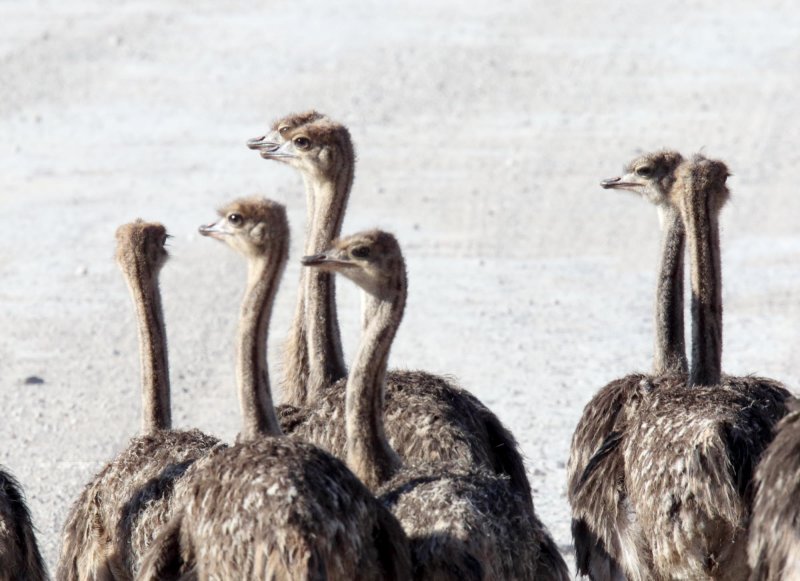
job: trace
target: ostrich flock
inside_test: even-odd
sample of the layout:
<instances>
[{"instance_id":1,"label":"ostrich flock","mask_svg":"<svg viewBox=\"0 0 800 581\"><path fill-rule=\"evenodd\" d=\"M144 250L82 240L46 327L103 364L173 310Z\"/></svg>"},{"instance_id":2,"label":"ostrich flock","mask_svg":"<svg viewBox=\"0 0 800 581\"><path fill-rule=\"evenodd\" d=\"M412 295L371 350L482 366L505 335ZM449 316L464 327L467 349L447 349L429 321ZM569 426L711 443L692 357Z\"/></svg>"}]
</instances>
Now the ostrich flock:
<instances>
[{"instance_id":1,"label":"ostrich flock","mask_svg":"<svg viewBox=\"0 0 800 581\"><path fill-rule=\"evenodd\" d=\"M184 579L365 580L568 580L570 573L546 527L537 517L528 473L514 436L485 405L451 379L422 371L389 370L389 352L405 310L408 280L401 247L394 235L377 229L339 237L354 175L355 154L347 127L313 111L283 117L263 136L246 143L264 158L288 164L302 175L306 188L307 226L296 310L283 353L280 406L273 401L266 343L274 300L288 257L289 229L285 207L258 197L237 199L220 209L217 221L199 227L200 234L224 243L244 258L248 268L236 339L236 382L242 422L235 444L198 431L172 428L168 355L158 278L168 257L163 225L137 220L117 228L115 258L127 282L137 315L141 364L142 432L87 483L72 505L63 528L56 580ZM573 435L567 473L577 572L594 580L697 579L800 580L800 406L781 382L756 376L732 377L721 370L722 336L721 272L718 217L728 197L726 164L698 154L688 158L675 151L657 151L632 160L622 176L601 181L602 188L633 192L656 206L663 234L655 306L655 355L651 373L625 376L602 386L585 408ZM38 580L48 578L19 482L0 469L0 579ZM362 290L361 340L352 362L344 361L334 297L337 273ZM684 335L684 253L688 250L691 297L691 357L687 357Z\"/></svg>"}]
</instances>

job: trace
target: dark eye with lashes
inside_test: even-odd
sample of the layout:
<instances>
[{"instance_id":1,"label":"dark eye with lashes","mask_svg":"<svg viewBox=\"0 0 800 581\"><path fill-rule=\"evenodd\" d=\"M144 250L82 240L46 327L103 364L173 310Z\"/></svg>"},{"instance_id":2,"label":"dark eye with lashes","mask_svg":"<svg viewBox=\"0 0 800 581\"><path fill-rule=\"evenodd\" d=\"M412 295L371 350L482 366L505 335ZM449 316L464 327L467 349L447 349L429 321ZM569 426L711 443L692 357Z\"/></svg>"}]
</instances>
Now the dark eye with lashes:
<instances>
[{"instance_id":1,"label":"dark eye with lashes","mask_svg":"<svg viewBox=\"0 0 800 581\"><path fill-rule=\"evenodd\" d=\"M302 137L296 137L293 141L295 146L301 149L307 149L310 147L311 143L309 139L301 136Z\"/></svg>"},{"instance_id":2,"label":"dark eye with lashes","mask_svg":"<svg viewBox=\"0 0 800 581\"><path fill-rule=\"evenodd\" d=\"M366 246L360 246L355 248L351 251L351 255L356 258L365 258L369 257L370 253L370 248Z\"/></svg>"},{"instance_id":3,"label":"dark eye with lashes","mask_svg":"<svg viewBox=\"0 0 800 581\"><path fill-rule=\"evenodd\" d=\"M650 166L642 166L634 170L636 174L642 177L647 177L651 176L653 172L653 168Z\"/></svg>"},{"instance_id":4,"label":"dark eye with lashes","mask_svg":"<svg viewBox=\"0 0 800 581\"><path fill-rule=\"evenodd\" d=\"M243 220L241 215L237 213L232 213L227 216L227 220L232 224L235 226L240 226Z\"/></svg>"}]
</instances>

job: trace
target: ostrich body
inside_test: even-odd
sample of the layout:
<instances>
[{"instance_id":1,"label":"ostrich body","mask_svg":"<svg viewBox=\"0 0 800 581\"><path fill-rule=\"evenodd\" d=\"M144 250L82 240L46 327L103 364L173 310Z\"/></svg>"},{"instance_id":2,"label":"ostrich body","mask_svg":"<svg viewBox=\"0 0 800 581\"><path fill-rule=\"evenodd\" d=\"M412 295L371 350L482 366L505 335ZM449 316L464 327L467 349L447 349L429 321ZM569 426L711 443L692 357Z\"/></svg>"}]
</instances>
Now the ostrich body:
<instances>
[{"instance_id":1,"label":"ostrich body","mask_svg":"<svg viewBox=\"0 0 800 581\"><path fill-rule=\"evenodd\" d=\"M142 435L133 438L125 450L103 468L86 486L71 508L63 529L61 550L56 577L61 581L83 579L133 579L142 555L160 526L166 523L173 498L173 488L191 464L218 444L217 440L196 430L180 431L171 429L170 396L166 339L157 275L168 257L164 245L168 235L161 224L137 221L121 226L117 231L117 261L127 280L138 318L143 400Z\"/></svg>"},{"instance_id":2,"label":"ostrich body","mask_svg":"<svg viewBox=\"0 0 800 581\"><path fill-rule=\"evenodd\" d=\"M28 581L46 581L48 577L35 535L30 513L26 505L22 488L13 476L0 467L0 580L24 579Z\"/></svg>"},{"instance_id":3,"label":"ostrich body","mask_svg":"<svg viewBox=\"0 0 800 581\"><path fill-rule=\"evenodd\" d=\"M291 438L264 437L214 451L195 466L178 493L184 500L182 507L156 540L148 553L139 578L143 580L198 579L309 579L405 580L411 578L411 560L405 535L397 522L342 462L313 445Z\"/></svg>"},{"instance_id":4,"label":"ostrich body","mask_svg":"<svg viewBox=\"0 0 800 581\"><path fill-rule=\"evenodd\" d=\"M655 346L652 374L632 374L613 381L602 388L586 406L573 435L568 466L568 493L573 515L573 531L578 572L596 579L612 579L622 575L618 563L623 546L627 545L627 514L623 511L609 519L605 506L621 506L624 500L623 491L614 484L616 475L622 471L622 457L617 445L628 416L634 411L639 391L651 389L655 378L674 375L685 378L688 368L685 352L683 302L685 231L679 211L669 203L668 195L675 183L677 167L684 161L678 152L664 151L644 155L633 160L626 168L624 177L604 180L603 188L632 190L657 206L662 232L661 255L655 303ZM590 482L586 482L585 473L591 462L591 471L598 471Z\"/></svg>"},{"instance_id":5,"label":"ostrich body","mask_svg":"<svg viewBox=\"0 0 800 581\"><path fill-rule=\"evenodd\" d=\"M514 437L495 415L474 396L448 379L422 371L393 371L386 373L384 413L388 419L387 434L394 448L401 458L415 464L436 461L454 462L468 467L483 466L496 473L510 476L513 488L532 502L532 496L523 461ZM250 148L259 150L263 158L279 160L299 169L305 180L312 221L305 249L308 254L318 253L328 248L340 231L353 179L355 158L352 142L347 128L319 114L309 113L280 120L270 134L247 142ZM346 437L344 420L346 371L341 359L342 348L338 328L333 280L330 273L315 269L306 275L305 301L310 387L303 408L292 405L279 407L278 414L284 431L322 447L340 458L345 456ZM290 336L300 335L296 330Z\"/></svg>"},{"instance_id":6,"label":"ostrich body","mask_svg":"<svg viewBox=\"0 0 800 581\"><path fill-rule=\"evenodd\" d=\"M348 465L367 486L375 492L400 522L410 539L416 579L568 579L568 571L546 529L531 511L528 498L513 489L510 479L480 467L466 467L451 463L426 462L423 466L406 466L392 447L384 431L384 385L390 348L403 315L407 293L405 264L397 241L392 235L379 231L370 231L346 238L327 251L304 259L304 264L340 273L358 284L363 290L363 327L361 344L346 383L346 459Z\"/></svg>"},{"instance_id":7,"label":"ostrich body","mask_svg":"<svg viewBox=\"0 0 800 581\"><path fill-rule=\"evenodd\" d=\"M242 308L242 321L249 334L241 334L237 357L237 386L245 425L235 446L217 449L191 467L175 494L181 500L171 522L154 543L143 564L141 579L356 579L371 580L411 578L408 541L397 522L340 460L306 442L283 437L273 408L266 357L267 333L275 294L288 254L288 226L284 207L268 200L248 199L236 201L222 210L219 222L201 228L201 233L220 239L248 258L248 286Z\"/></svg>"},{"instance_id":8,"label":"ostrich body","mask_svg":"<svg viewBox=\"0 0 800 581\"><path fill-rule=\"evenodd\" d=\"M748 542L748 561L752 570L751 581L787 581L800 579L800 406L795 401L792 411L785 416L778 425L775 437L758 466L755 478L756 488Z\"/></svg>"},{"instance_id":9,"label":"ostrich body","mask_svg":"<svg viewBox=\"0 0 800 581\"><path fill-rule=\"evenodd\" d=\"M725 185L728 169L721 163L698 156L677 166L675 183L668 193L669 203L678 209L685 228L692 267L692 364L687 376L676 374L649 377L623 391L612 430L582 470L572 495L574 530L584 533L583 541L595 539L579 564L593 579L620 578L689 578L732 579L747 578L744 543L751 502L751 482L756 464L771 439L774 426L785 413L789 394L780 383L764 378L722 376L721 371L721 275L717 216L729 193ZM576 511L576 499L583 501Z\"/></svg>"}]
</instances>

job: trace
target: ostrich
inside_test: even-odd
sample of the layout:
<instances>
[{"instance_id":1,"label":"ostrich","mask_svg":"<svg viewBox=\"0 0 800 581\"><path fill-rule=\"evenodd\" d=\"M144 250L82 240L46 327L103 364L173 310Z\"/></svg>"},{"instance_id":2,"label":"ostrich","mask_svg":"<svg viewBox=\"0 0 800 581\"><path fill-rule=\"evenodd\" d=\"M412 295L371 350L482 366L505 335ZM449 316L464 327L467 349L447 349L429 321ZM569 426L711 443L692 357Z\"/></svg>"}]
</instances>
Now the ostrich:
<instances>
[{"instance_id":1,"label":"ostrich","mask_svg":"<svg viewBox=\"0 0 800 581\"><path fill-rule=\"evenodd\" d=\"M222 209L220 221L200 228L202 234L219 239L248 258L248 286L242 308L242 322L251 332L241 336L237 356L237 385L245 424L235 446L216 450L194 465L176 493L180 501L172 520L151 547L142 570L141 579L255 579L410 579L411 563L407 539L399 524L342 462L318 448L294 438L282 437L272 404L266 356L267 332L275 294L287 258L289 233L284 206L268 200L251 198L235 201Z\"/></svg>"},{"instance_id":2,"label":"ostrich","mask_svg":"<svg viewBox=\"0 0 800 581\"><path fill-rule=\"evenodd\" d=\"M695 578L734 579L747 577L744 542L752 498L751 482L755 465L771 439L774 426L785 413L789 394L780 383L764 378L722 376L720 367L722 338L721 268L719 258L718 214L728 197L726 165L698 155L678 166L675 183L668 193L669 202L679 210L687 234L691 266L692 308L692 361L688 376L666 375L642 383L623 406L621 419L586 466L579 485L596 491L597 500L593 506L595 519L583 523L598 539L597 545L611 554L610 566L588 570L592 578L607 578L622 571L627 578Z\"/></svg>"},{"instance_id":3,"label":"ostrich","mask_svg":"<svg viewBox=\"0 0 800 581\"><path fill-rule=\"evenodd\" d=\"M748 543L748 561L752 571L750 581L787 581L800 579L800 406L795 401L792 411L785 416L778 425L775 437L758 466L755 477L756 487Z\"/></svg>"},{"instance_id":4,"label":"ostrich","mask_svg":"<svg viewBox=\"0 0 800 581\"><path fill-rule=\"evenodd\" d=\"M528 509L528 499L512 489L510 480L480 467L468 468L459 465L430 463L418 466L405 465L387 440L384 429L384 385L390 348L403 315L407 293L406 269L400 248L393 235L375 230L345 238L323 253L303 258L304 265L339 273L355 282L363 291L362 340L346 384L346 462L356 475L390 507L411 539L416 579L568 579L567 568L543 525ZM440 435L433 429L428 436L436 440Z\"/></svg>"},{"instance_id":5,"label":"ostrich","mask_svg":"<svg viewBox=\"0 0 800 581\"><path fill-rule=\"evenodd\" d=\"M141 364L143 410L141 435L132 439L126 449L110 462L88 483L72 506L63 529L61 550L56 576L60 581L92 579L131 579L135 574L141 555L160 526L166 522L174 486L191 464L218 444L217 440L196 430L180 431L171 429L170 389L166 339L158 280L159 273L168 256L164 246L168 236L162 224L138 221L118 227L116 260L126 278L137 313Z\"/></svg>"},{"instance_id":6,"label":"ostrich","mask_svg":"<svg viewBox=\"0 0 800 581\"><path fill-rule=\"evenodd\" d=\"M23 579L31 581L45 581L48 577L44 563L38 547L30 514L20 485L13 476L0 467L0 580Z\"/></svg>"},{"instance_id":7,"label":"ostrich","mask_svg":"<svg viewBox=\"0 0 800 581\"><path fill-rule=\"evenodd\" d=\"M468 466L484 466L497 473L510 475L513 487L532 503L532 496L523 461L514 437L493 413L471 394L447 379L422 371L389 371L386 380L386 415L393 420L387 424L388 436L398 455L411 462L452 461ZM312 120L302 124L282 120L269 135L247 142L251 148L259 150L264 158L282 161L296 168L303 174L313 207L313 220L305 252L312 254L324 250L340 232L345 209L353 179L355 156L349 132L346 127L323 116L305 115ZM311 384L306 405L310 414L290 406L279 410L283 431L321 446L339 457L344 456L346 438L343 417L346 381L335 305L334 285L330 272L317 271L307 274L306 299L306 325ZM435 430L440 438L430 438L428 434Z\"/></svg>"},{"instance_id":8,"label":"ostrich","mask_svg":"<svg viewBox=\"0 0 800 581\"><path fill-rule=\"evenodd\" d=\"M683 256L685 245L685 230L678 209L669 203L669 192L675 185L678 166L683 162L683 157L676 151L660 151L639 156L627 165L624 176L602 181L603 188L632 191L657 206L662 230L661 256L655 304L655 349L652 375L632 374L613 381L602 388L586 406L573 436L568 465L568 492L573 514L573 531L578 572L596 579L614 579L622 575L619 568L628 524L622 512L611 520L606 522L606 505L619 506L623 501L622 491L616 485L616 474L621 468L621 452L611 448L617 442L626 416L634 407L640 386L647 385L653 378L668 375L685 376L688 369L685 351L683 305ZM584 473L593 458L592 470L602 469L607 473L597 476L587 485ZM596 460L601 458L605 460L601 466Z\"/></svg>"},{"instance_id":9,"label":"ostrich","mask_svg":"<svg viewBox=\"0 0 800 581\"><path fill-rule=\"evenodd\" d=\"M265 137L248 141L248 146L261 152L262 157L283 161L300 170L306 184L307 200L307 214L310 218L304 250L308 254L321 251L339 234L354 175L355 154L349 132L346 127L318 114L309 113L299 116L304 123L300 123L294 115L275 124L278 128ZM347 372L344 362L335 303L335 281L329 273L315 271L305 274L305 285L307 352L309 367L308 391L304 404L309 405L319 399L329 385L345 377Z\"/></svg>"},{"instance_id":10,"label":"ostrich","mask_svg":"<svg viewBox=\"0 0 800 581\"><path fill-rule=\"evenodd\" d=\"M295 313L288 337L284 344L283 365L283 378L281 384L284 413L306 404L309 376L309 367L306 322L306 269L302 269ZM316 110L289 115L279 120L272 126L270 138L277 146L284 142L283 135L301 126L323 118ZM314 249L307 246L314 240L309 236L313 228L314 208L314 195L312 183L306 179L307 217L305 254L313 253ZM257 145L267 139L266 135L248 141L248 147Z\"/></svg>"}]
</instances>

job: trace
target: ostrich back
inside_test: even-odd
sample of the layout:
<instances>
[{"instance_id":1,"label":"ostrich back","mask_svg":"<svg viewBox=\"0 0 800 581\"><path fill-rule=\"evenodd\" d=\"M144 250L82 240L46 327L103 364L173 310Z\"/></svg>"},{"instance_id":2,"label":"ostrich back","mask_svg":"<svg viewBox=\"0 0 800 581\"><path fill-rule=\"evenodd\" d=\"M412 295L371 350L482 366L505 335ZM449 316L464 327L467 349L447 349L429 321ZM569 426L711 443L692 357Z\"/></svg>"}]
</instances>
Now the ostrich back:
<instances>
[{"instance_id":1,"label":"ostrich back","mask_svg":"<svg viewBox=\"0 0 800 581\"><path fill-rule=\"evenodd\" d=\"M411 465L433 462L457 464L466 467L485 467L496 474L509 476L512 488L526 499L529 513L533 512L532 495L523 460L514 437L495 415L474 396L448 379L421 371L394 371L387 373L385 386L384 421L386 433L393 448L404 461ZM346 438L345 427L345 398L346 378L332 385L319 403L310 410L288 406L279 406L278 413L284 432L313 443L341 458L345 455Z\"/></svg>"},{"instance_id":2,"label":"ostrich back","mask_svg":"<svg viewBox=\"0 0 800 581\"><path fill-rule=\"evenodd\" d=\"M747 569L744 560L744 537L752 503L752 485L755 466L772 438L773 428L785 413L789 393L778 382L758 377L724 377L721 386L687 388L681 376L667 376L629 385L618 401L622 403L610 433L587 463L578 479L572 472L571 498L579 568L599 579L611 579L623 573L631 580L650 577L729 578L734 570L746 577Z\"/></svg>"},{"instance_id":3,"label":"ostrich back","mask_svg":"<svg viewBox=\"0 0 800 581\"><path fill-rule=\"evenodd\" d=\"M406 468L379 489L380 498L401 523L411 543L415 579L425 580L480 581L497 579L514 580L538 579L560 581L569 579L568 570L549 534L537 517L525 510L526 500L512 489L508 476L499 476L485 469L466 469L459 465L429 466Z\"/></svg>"},{"instance_id":4,"label":"ostrich back","mask_svg":"<svg viewBox=\"0 0 800 581\"><path fill-rule=\"evenodd\" d=\"M193 466L177 493L180 509L150 549L143 564L141 579L303 579L410 580L411 563L407 538L397 522L342 462L318 448L294 438L264 438L215 451Z\"/></svg>"},{"instance_id":5,"label":"ostrich back","mask_svg":"<svg viewBox=\"0 0 800 581\"><path fill-rule=\"evenodd\" d=\"M104 467L85 487L71 508L63 529L61 550L56 577L61 581L97 578L133 579L140 564L144 552L159 530L171 517L174 486L183 476L189 466L219 444L218 440L195 430L186 431L164 430L154 434L133 438L126 449Z\"/></svg>"}]
</instances>

